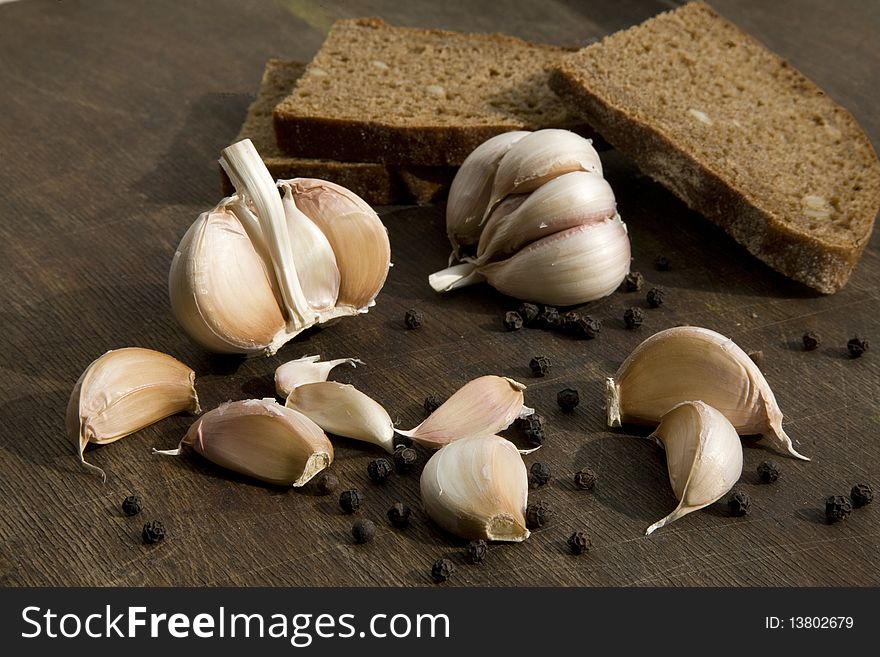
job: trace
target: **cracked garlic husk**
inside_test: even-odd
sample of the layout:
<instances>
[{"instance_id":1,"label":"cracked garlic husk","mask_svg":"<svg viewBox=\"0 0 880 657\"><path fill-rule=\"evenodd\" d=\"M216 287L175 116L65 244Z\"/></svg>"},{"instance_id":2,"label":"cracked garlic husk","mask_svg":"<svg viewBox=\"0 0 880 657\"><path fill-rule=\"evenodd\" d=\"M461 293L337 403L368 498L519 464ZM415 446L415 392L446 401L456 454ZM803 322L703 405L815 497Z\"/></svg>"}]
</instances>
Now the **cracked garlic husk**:
<instances>
[{"instance_id":1,"label":"cracked garlic husk","mask_svg":"<svg viewBox=\"0 0 880 657\"><path fill-rule=\"evenodd\" d=\"M189 429L175 450L152 450L155 455L180 456L187 447L220 466L271 484L297 487L302 486L331 463L334 455L332 446L324 431L307 417L270 399L253 399L226 403L202 415Z\"/></svg>"},{"instance_id":2,"label":"cracked garlic husk","mask_svg":"<svg viewBox=\"0 0 880 657\"><path fill-rule=\"evenodd\" d=\"M554 305L575 305L602 298L615 290L629 271L631 257L629 238L624 224L617 213L614 193L602 176L601 161L589 141L569 131L553 129L531 133L514 141L496 164L486 159L484 165L493 179L493 188L476 232L472 221L466 239L457 240L464 203L451 196L447 209L447 228L453 243L453 257L463 261L429 276L429 283L436 292L445 292L485 281L503 293L520 299ZM461 168L456 177L479 178L475 167Z\"/></svg>"},{"instance_id":3,"label":"cracked garlic husk","mask_svg":"<svg viewBox=\"0 0 880 657\"><path fill-rule=\"evenodd\" d=\"M520 453L510 441L495 435L485 435L457 440L442 447L426 463L420 478L420 490L423 506L430 517L444 529L462 538L517 542L527 539L530 533L526 527L525 514L528 495L528 474Z\"/></svg>"},{"instance_id":4,"label":"cracked garlic husk","mask_svg":"<svg viewBox=\"0 0 880 657\"><path fill-rule=\"evenodd\" d=\"M68 436L77 445L79 460L88 469L107 479L103 470L85 461L84 450L89 443L103 445L114 442L171 415L183 412L200 412L197 393L194 387L194 371L168 354L144 348L131 347L108 351L90 364L79 378L71 394L66 413L66 425Z\"/></svg>"},{"instance_id":5,"label":"cracked garlic husk","mask_svg":"<svg viewBox=\"0 0 880 657\"><path fill-rule=\"evenodd\" d=\"M658 427L651 436L665 448L670 483L679 504L670 514L650 526L646 532L646 536L690 513L703 508L715 502L723 496L736 484L742 473L743 455L741 442L735 428L723 414L702 401L688 401L677 405L663 416Z\"/></svg>"},{"instance_id":6,"label":"cracked garlic husk","mask_svg":"<svg viewBox=\"0 0 880 657\"><path fill-rule=\"evenodd\" d=\"M327 361L321 361L321 355L312 355L289 361L276 368L274 376L276 391L279 397L286 399L295 388L304 384L326 381L331 370L342 364L347 364L355 367L363 362L356 358L344 358Z\"/></svg>"},{"instance_id":7,"label":"cracked garlic husk","mask_svg":"<svg viewBox=\"0 0 880 657\"><path fill-rule=\"evenodd\" d=\"M220 353L272 354L305 329L344 316L366 312L383 286L390 264L390 247L385 227L370 206L351 191L333 183L312 179L281 180L275 183L249 139L225 148L220 161L238 193L221 201L216 208L202 214L184 236L174 256L169 275L169 291L173 313L188 334L206 349Z\"/></svg>"},{"instance_id":8,"label":"cracked garlic husk","mask_svg":"<svg viewBox=\"0 0 880 657\"><path fill-rule=\"evenodd\" d=\"M608 426L617 427L624 423L656 425L669 410L682 402L697 399L703 401L722 413L741 435L763 434L771 438L780 449L799 459L810 460L797 452L782 426L783 415L772 391L763 374L747 354L730 339L714 331L702 327L682 326L661 331L642 342L621 365L614 377L606 380L605 400Z\"/></svg>"}]
</instances>

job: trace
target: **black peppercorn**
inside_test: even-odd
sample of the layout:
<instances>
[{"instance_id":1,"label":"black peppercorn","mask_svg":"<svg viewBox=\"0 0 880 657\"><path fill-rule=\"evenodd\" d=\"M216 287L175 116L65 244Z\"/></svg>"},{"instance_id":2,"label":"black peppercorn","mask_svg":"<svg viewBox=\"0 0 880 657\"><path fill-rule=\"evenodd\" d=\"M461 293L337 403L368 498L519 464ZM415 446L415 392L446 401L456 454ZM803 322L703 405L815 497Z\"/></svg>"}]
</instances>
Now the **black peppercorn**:
<instances>
[{"instance_id":1,"label":"black peppercorn","mask_svg":"<svg viewBox=\"0 0 880 657\"><path fill-rule=\"evenodd\" d=\"M858 484L852 487L850 497L851 497L853 508L859 508L865 506L873 501L874 494L873 489L870 484Z\"/></svg>"},{"instance_id":2,"label":"black peppercorn","mask_svg":"<svg viewBox=\"0 0 880 657\"><path fill-rule=\"evenodd\" d=\"M551 306L544 306L534 322L538 327L550 330L558 329L562 327L562 319L557 309Z\"/></svg>"},{"instance_id":3,"label":"black peppercorn","mask_svg":"<svg viewBox=\"0 0 880 657\"><path fill-rule=\"evenodd\" d=\"M423 403L424 408L427 413L432 413L446 401L436 395L432 394L426 397Z\"/></svg>"},{"instance_id":4,"label":"black peppercorn","mask_svg":"<svg viewBox=\"0 0 880 657\"><path fill-rule=\"evenodd\" d=\"M402 446L398 446L395 450L393 456L395 468L399 474L406 474L411 470L417 459L417 452L411 448Z\"/></svg>"},{"instance_id":5,"label":"black peppercorn","mask_svg":"<svg viewBox=\"0 0 880 657\"><path fill-rule=\"evenodd\" d=\"M126 516L133 516L139 514L142 508L142 502L140 497L136 495L127 496L122 503L122 510Z\"/></svg>"},{"instance_id":6,"label":"black peppercorn","mask_svg":"<svg viewBox=\"0 0 880 657\"><path fill-rule=\"evenodd\" d=\"M390 476L393 470L391 462L385 458L378 458L369 462L367 469L368 476L374 483L384 483Z\"/></svg>"},{"instance_id":7,"label":"black peppercorn","mask_svg":"<svg viewBox=\"0 0 880 657\"><path fill-rule=\"evenodd\" d=\"M664 255L658 255L655 260L654 265L656 270L661 271L668 271L672 268L670 262Z\"/></svg>"},{"instance_id":8,"label":"black peppercorn","mask_svg":"<svg viewBox=\"0 0 880 657\"><path fill-rule=\"evenodd\" d=\"M423 314L418 310L414 309L406 310L404 321L405 326L408 330L412 330L420 328L423 322Z\"/></svg>"},{"instance_id":9,"label":"black peppercorn","mask_svg":"<svg viewBox=\"0 0 880 657\"><path fill-rule=\"evenodd\" d=\"M162 521L154 520L147 523L143 527L142 534L143 542L146 544L154 544L163 540L166 533Z\"/></svg>"},{"instance_id":10,"label":"black peppercorn","mask_svg":"<svg viewBox=\"0 0 880 657\"><path fill-rule=\"evenodd\" d=\"M356 543L363 544L372 540L376 532L376 527L375 523L367 519L359 519L352 525L352 535Z\"/></svg>"},{"instance_id":11,"label":"black peppercorn","mask_svg":"<svg viewBox=\"0 0 880 657\"><path fill-rule=\"evenodd\" d=\"M750 496L745 491L736 491L728 498L728 506L731 516L743 516L749 513L751 504Z\"/></svg>"},{"instance_id":12,"label":"black peppercorn","mask_svg":"<svg viewBox=\"0 0 880 657\"><path fill-rule=\"evenodd\" d=\"M575 531L569 538L567 542L573 554L578 555L589 552L592 547L592 542L588 533L581 531Z\"/></svg>"},{"instance_id":13,"label":"black peppercorn","mask_svg":"<svg viewBox=\"0 0 880 657\"><path fill-rule=\"evenodd\" d=\"M524 323L522 316L518 313L514 311L510 311L505 314L503 322L504 328L508 331L515 331L519 330L523 327Z\"/></svg>"},{"instance_id":14,"label":"black peppercorn","mask_svg":"<svg viewBox=\"0 0 880 657\"><path fill-rule=\"evenodd\" d=\"M401 502L396 502L391 506L387 512L387 516L392 525L398 528L406 528L409 523L411 512L410 508Z\"/></svg>"},{"instance_id":15,"label":"black peppercorn","mask_svg":"<svg viewBox=\"0 0 880 657\"><path fill-rule=\"evenodd\" d=\"M320 495L328 495L333 493L339 487L339 481L337 477L331 473L323 473L318 479L316 483L317 491Z\"/></svg>"},{"instance_id":16,"label":"black peppercorn","mask_svg":"<svg viewBox=\"0 0 880 657\"><path fill-rule=\"evenodd\" d=\"M551 477L551 471L548 465L542 462L536 462L531 465L529 479L532 486L539 487L547 484Z\"/></svg>"},{"instance_id":17,"label":"black peppercorn","mask_svg":"<svg viewBox=\"0 0 880 657\"><path fill-rule=\"evenodd\" d=\"M628 329L634 329L639 327L643 322L643 314L640 308L631 307L624 312L623 318L625 324Z\"/></svg>"},{"instance_id":18,"label":"black peppercorn","mask_svg":"<svg viewBox=\"0 0 880 657\"><path fill-rule=\"evenodd\" d=\"M597 337L601 330L601 321L588 316L579 316L576 320L572 322L568 328L568 332L577 337L583 339L593 339Z\"/></svg>"},{"instance_id":19,"label":"black peppercorn","mask_svg":"<svg viewBox=\"0 0 880 657\"><path fill-rule=\"evenodd\" d=\"M532 529L541 529L551 522L555 514L550 504L542 500L540 501L528 504L526 511L526 520L527 528Z\"/></svg>"},{"instance_id":20,"label":"black peppercorn","mask_svg":"<svg viewBox=\"0 0 880 657\"><path fill-rule=\"evenodd\" d=\"M649 290L646 299L650 308L658 308L664 303L664 289L660 287L654 287Z\"/></svg>"},{"instance_id":21,"label":"black peppercorn","mask_svg":"<svg viewBox=\"0 0 880 657\"><path fill-rule=\"evenodd\" d=\"M563 411L572 411L579 403L579 394L577 390L572 388L566 388L558 392L557 397L557 403Z\"/></svg>"},{"instance_id":22,"label":"black peppercorn","mask_svg":"<svg viewBox=\"0 0 880 657\"><path fill-rule=\"evenodd\" d=\"M584 490L592 490L595 486L598 477L592 469L588 468L585 468L575 473L574 478L574 482L577 488Z\"/></svg>"},{"instance_id":23,"label":"black peppercorn","mask_svg":"<svg viewBox=\"0 0 880 657\"><path fill-rule=\"evenodd\" d=\"M517 312L522 318L525 326L530 326L534 324L537 318L540 313L540 309L537 305L529 303L524 303L518 308Z\"/></svg>"},{"instance_id":24,"label":"black peppercorn","mask_svg":"<svg viewBox=\"0 0 880 657\"><path fill-rule=\"evenodd\" d=\"M550 372L552 361L546 356L536 356L530 360L530 366L533 376L538 377L546 376Z\"/></svg>"},{"instance_id":25,"label":"black peppercorn","mask_svg":"<svg viewBox=\"0 0 880 657\"><path fill-rule=\"evenodd\" d=\"M624 289L628 292L635 292L640 291L645 280L640 272L629 272L624 279Z\"/></svg>"},{"instance_id":26,"label":"black peppercorn","mask_svg":"<svg viewBox=\"0 0 880 657\"><path fill-rule=\"evenodd\" d=\"M852 511L852 505L850 499L844 496L837 495L827 497L825 501L825 506L826 518L832 523L846 519Z\"/></svg>"},{"instance_id":27,"label":"black peppercorn","mask_svg":"<svg viewBox=\"0 0 880 657\"><path fill-rule=\"evenodd\" d=\"M809 351L817 349L821 343L821 339L818 333L810 331L804 333L802 338L804 350Z\"/></svg>"},{"instance_id":28,"label":"black peppercorn","mask_svg":"<svg viewBox=\"0 0 880 657\"><path fill-rule=\"evenodd\" d=\"M760 481L765 484L769 484L774 482L779 478L780 472L779 465L774 461L768 460L760 463L757 469Z\"/></svg>"},{"instance_id":29,"label":"black peppercorn","mask_svg":"<svg viewBox=\"0 0 880 657\"><path fill-rule=\"evenodd\" d=\"M486 542L483 539L470 541L465 548L465 558L468 563L478 565L483 563L487 553L488 549Z\"/></svg>"},{"instance_id":30,"label":"black peppercorn","mask_svg":"<svg viewBox=\"0 0 880 657\"><path fill-rule=\"evenodd\" d=\"M527 440L533 445L538 446L543 444L545 439L543 421L543 417L536 413L517 420L518 424Z\"/></svg>"},{"instance_id":31,"label":"black peppercorn","mask_svg":"<svg viewBox=\"0 0 880 657\"><path fill-rule=\"evenodd\" d=\"M759 370L763 370L764 366L764 354L762 350L748 351L747 355L758 368Z\"/></svg>"},{"instance_id":32,"label":"black peppercorn","mask_svg":"<svg viewBox=\"0 0 880 657\"><path fill-rule=\"evenodd\" d=\"M363 500L363 494L357 489L350 489L342 492L339 498L339 504L344 513L349 514L356 513L361 507Z\"/></svg>"},{"instance_id":33,"label":"black peppercorn","mask_svg":"<svg viewBox=\"0 0 880 657\"><path fill-rule=\"evenodd\" d=\"M431 576L435 582L440 583L447 581L455 571L455 567L452 562L442 557L433 563L431 571Z\"/></svg>"},{"instance_id":34,"label":"black peppercorn","mask_svg":"<svg viewBox=\"0 0 880 657\"><path fill-rule=\"evenodd\" d=\"M849 353L852 358L857 358L863 355L864 352L868 350L869 346L867 339L862 338L857 335L847 342L847 348Z\"/></svg>"}]
</instances>

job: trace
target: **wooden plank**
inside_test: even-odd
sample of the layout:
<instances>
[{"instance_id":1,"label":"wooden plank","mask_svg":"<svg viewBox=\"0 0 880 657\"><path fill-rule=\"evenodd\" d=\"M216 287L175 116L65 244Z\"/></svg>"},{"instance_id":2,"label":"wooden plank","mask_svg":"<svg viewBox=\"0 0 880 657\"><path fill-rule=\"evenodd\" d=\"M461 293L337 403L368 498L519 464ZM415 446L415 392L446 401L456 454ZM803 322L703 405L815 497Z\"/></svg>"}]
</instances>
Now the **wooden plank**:
<instances>
[{"instance_id":1,"label":"wooden plank","mask_svg":"<svg viewBox=\"0 0 880 657\"><path fill-rule=\"evenodd\" d=\"M471 2L337 4L331 16L319 2L247 3L224 2L25 2L0 7L0 129L0 250L2 341L0 397L0 585L427 585L431 561L448 555L460 566L451 585L501 585L877 585L880 563L876 505L854 513L845 524L826 525L821 514L823 497L880 475L880 382L876 353L854 361L845 355L845 342L853 334L878 335L880 260L876 235L847 288L832 297L818 296L770 271L614 153L605 165L633 239L634 267L669 292L665 306L647 312L640 331L626 331L621 318L626 306L645 306L642 294L617 294L584 309L605 322L600 338L584 342L540 331L503 332L499 318L514 303L484 286L437 298L424 279L447 261L442 207L385 208L395 266L372 312L305 335L272 359L245 359L207 355L190 342L170 316L165 281L174 247L192 220L220 198L215 158L236 132L268 56L308 59L332 18L375 12L393 23L507 32L539 41L582 44L675 4L657 1L525 3L507 0L491 8ZM472 377L492 372L526 382L526 400L548 418L548 444L526 460L548 462L555 478L530 496L553 503L558 519L523 545L492 545L485 567L464 566L460 541L437 529L419 509L417 472L376 487L366 478L366 464L381 453L340 439L333 469L345 485L361 487L368 499L362 515L378 522L379 534L369 546L355 546L334 499L316 496L311 488L285 491L245 481L198 458L160 459L149 448L174 446L192 418L173 417L118 443L90 451L88 457L111 475L106 485L78 469L62 421L71 387L85 365L109 348L136 344L169 352L195 368L205 409L229 399L272 395L272 370L286 359L312 353L363 358L365 367L337 370L334 378L353 383L385 404L401 427L421 421L427 393L448 394ZM629 432L605 431L599 397L601 382L642 339L654 331L681 323L705 325L731 336L744 348L764 351L766 374L787 416L786 428L812 463L778 457L753 440L746 441L743 486L754 499L751 516L734 520L720 503L645 538L643 529L674 506L661 451ZM879 16L869 3L838 3L832 15L821 3L717 2L718 9L759 36L848 106L878 144L876 71L878 52L870 47ZM398 499L416 510L411 529L396 531L384 519L385 510ZM564 540L576 528L589 530L596 548L586 558L567 555ZM170 530L165 543L149 548L140 543L141 524L156 517ZM758 485L754 468L768 456L780 462L784 474L774 486ZM570 476L586 465L601 475L595 493L574 490ZM557 410L556 391L577 386L584 401L571 415ZM532 379L527 362L536 354L550 355L555 365L550 377ZM135 490L144 497L144 513L133 519L122 516L118 503ZM406 332L401 317L412 306L426 313L424 327ZM820 350L805 354L798 344L807 328L825 337ZM671 272L652 270L658 253L672 260Z\"/></svg>"}]
</instances>

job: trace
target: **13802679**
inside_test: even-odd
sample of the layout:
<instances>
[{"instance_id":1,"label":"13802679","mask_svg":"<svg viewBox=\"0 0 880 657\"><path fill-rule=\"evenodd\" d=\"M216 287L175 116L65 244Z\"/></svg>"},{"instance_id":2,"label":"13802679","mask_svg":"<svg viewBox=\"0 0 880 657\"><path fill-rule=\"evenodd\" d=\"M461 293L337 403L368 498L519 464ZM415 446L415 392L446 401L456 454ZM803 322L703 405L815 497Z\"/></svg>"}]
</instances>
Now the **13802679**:
<instances>
[{"instance_id":1,"label":"13802679","mask_svg":"<svg viewBox=\"0 0 880 657\"><path fill-rule=\"evenodd\" d=\"M788 619L790 629L852 629L854 626L854 618L847 616L793 616Z\"/></svg>"}]
</instances>

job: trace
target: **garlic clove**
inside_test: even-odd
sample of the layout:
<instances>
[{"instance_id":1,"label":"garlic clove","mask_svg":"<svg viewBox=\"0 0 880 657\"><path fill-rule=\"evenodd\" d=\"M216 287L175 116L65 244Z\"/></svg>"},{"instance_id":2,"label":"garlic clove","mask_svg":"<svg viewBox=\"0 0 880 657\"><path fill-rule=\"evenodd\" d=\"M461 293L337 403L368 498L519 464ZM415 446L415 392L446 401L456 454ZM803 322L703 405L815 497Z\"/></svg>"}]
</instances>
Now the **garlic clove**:
<instances>
[{"instance_id":1,"label":"garlic clove","mask_svg":"<svg viewBox=\"0 0 880 657\"><path fill-rule=\"evenodd\" d=\"M616 213L616 204L613 190L605 179L592 173L577 171L562 175L547 182L526 197L518 196L509 196L499 204L488 220L480 237L475 265L512 254L525 245L547 236L581 225L597 223L612 218ZM511 208L507 214L503 213L507 208Z\"/></svg>"},{"instance_id":2,"label":"garlic clove","mask_svg":"<svg viewBox=\"0 0 880 657\"><path fill-rule=\"evenodd\" d=\"M326 381L331 370L341 364L348 364L355 368L359 364L364 364L361 360L354 358L345 358L321 362L319 354L314 356L307 356L287 362L276 368L274 376L276 391L279 396L286 399L295 388L304 384Z\"/></svg>"},{"instance_id":3,"label":"garlic clove","mask_svg":"<svg viewBox=\"0 0 880 657\"><path fill-rule=\"evenodd\" d=\"M702 401L687 401L676 406L664 415L652 436L662 444L666 452L669 477L674 494L680 502L674 511L648 528L647 535L683 516L712 504L726 494L738 481L742 472L743 456L741 442L735 428L723 414Z\"/></svg>"},{"instance_id":4,"label":"garlic clove","mask_svg":"<svg viewBox=\"0 0 880 657\"><path fill-rule=\"evenodd\" d=\"M630 244L625 225L616 215L601 222L581 225L551 235L530 244L508 259L479 266L477 270L492 287L505 294L523 300L558 306L568 306L580 304L607 296L617 289L630 268Z\"/></svg>"},{"instance_id":5,"label":"garlic clove","mask_svg":"<svg viewBox=\"0 0 880 657\"><path fill-rule=\"evenodd\" d=\"M470 437L494 434L508 427L516 418L531 414L532 410L524 406L523 384L505 377L487 375L470 381L457 391L420 424L412 430L397 432L426 447L437 448L451 442Z\"/></svg>"},{"instance_id":6,"label":"garlic clove","mask_svg":"<svg viewBox=\"0 0 880 657\"><path fill-rule=\"evenodd\" d=\"M291 187L286 184L279 185L283 195L282 202L284 209L291 242L295 245L297 253L296 264L296 273L305 296L311 308L317 311L326 311L335 307L340 287L340 274L334 252L328 239L317 225L296 206Z\"/></svg>"},{"instance_id":7,"label":"garlic clove","mask_svg":"<svg viewBox=\"0 0 880 657\"><path fill-rule=\"evenodd\" d=\"M254 399L226 403L200 417L190 428L175 450L152 450L157 454L176 456L183 452L184 447L189 447L217 465L271 484L301 487L333 461L333 448L325 433L313 422L303 415L270 399Z\"/></svg>"},{"instance_id":8,"label":"garlic clove","mask_svg":"<svg viewBox=\"0 0 880 657\"><path fill-rule=\"evenodd\" d=\"M790 455L805 460L810 459L798 453L782 427L782 413L766 379L748 355L730 339L714 331L700 327L682 326L661 331L641 343L622 364L614 377L606 380L606 404L608 425L614 427L627 423L654 425L672 408L683 401L700 399L725 415L739 434L765 434Z\"/></svg>"},{"instance_id":9,"label":"garlic clove","mask_svg":"<svg viewBox=\"0 0 880 657\"><path fill-rule=\"evenodd\" d=\"M513 444L499 436L489 435L461 439L444 446L429 459L424 468L420 480L420 490L423 505L429 516L444 529L462 538L520 542L529 537L524 515L528 496L528 475L521 456Z\"/></svg>"},{"instance_id":10,"label":"garlic clove","mask_svg":"<svg viewBox=\"0 0 880 657\"><path fill-rule=\"evenodd\" d=\"M483 217L488 217L496 205L507 195L530 192L552 179L571 171L587 171L602 175L602 165L598 154L592 145L591 141L569 131L560 129L544 129L532 133L517 141L507 152L500 161L494 179L490 199Z\"/></svg>"},{"instance_id":11,"label":"garlic clove","mask_svg":"<svg viewBox=\"0 0 880 657\"><path fill-rule=\"evenodd\" d=\"M447 234L453 249L453 257L458 258L461 245L472 245L478 242L481 230L482 219L490 198L493 180L501 158L506 154L513 144L531 133L527 131L513 131L497 135L482 143L463 162L453 180L447 198L446 218Z\"/></svg>"},{"instance_id":12,"label":"garlic clove","mask_svg":"<svg viewBox=\"0 0 880 657\"><path fill-rule=\"evenodd\" d=\"M66 413L66 427L69 438L77 445L80 462L106 480L103 470L85 462L83 453L88 443L102 445L114 442L171 415L186 411L198 413L200 409L194 385L195 374L192 369L167 354L144 348L130 347L109 351L91 363L79 378L71 394Z\"/></svg>"},{"instance_id":13,"label":"garlic clove","mask_svg":"<svg viewBox=\"0 0 880 657\"><path fill-rule=\"evenodd\" d=\"M173 314L189 335L205 348L220 353L255 353L272 349L278 337L285 332L285 321L273 290L271 268L255 249L245 229L234 213L219 205L214 211L203 213L187 232L179 245L172 262L169 278L170 300Z\"/></svg>"},{"instance_id":14,"label":"garlic clove","mask_svg":"<svg viewBox=\"0 0 880 657\"><path fill-rule=\"evenodd\" d=\"M300 385L293 389L287 399L286 406L303 414L313 421L325 431L337 435L376 444L390 453L394 453L394 425L388 414L380 404L353 386L332 381L324 381Z\"/></svg>"},{"instance_id":15,"label":"garlic clove","mask_svg":"<svg viewBox=\"0 0 880 657\"><path fill-rule=\"evenodd\" d=\"M353 312L360 312L372 305L386 279L390 265L390 246L387 231L375 211L362 199L348 189L327 181L303 178L279 182L291 188L295 205L318 226L332 247L340 273L340 284L337 306L346 307Z\"/></svg>"}]
</instances>

